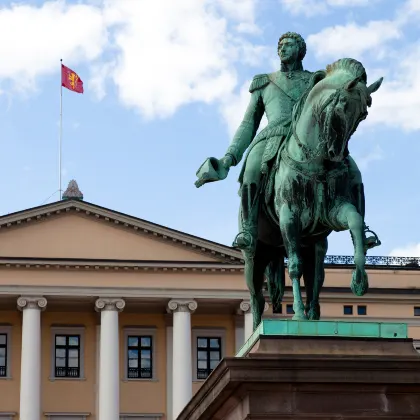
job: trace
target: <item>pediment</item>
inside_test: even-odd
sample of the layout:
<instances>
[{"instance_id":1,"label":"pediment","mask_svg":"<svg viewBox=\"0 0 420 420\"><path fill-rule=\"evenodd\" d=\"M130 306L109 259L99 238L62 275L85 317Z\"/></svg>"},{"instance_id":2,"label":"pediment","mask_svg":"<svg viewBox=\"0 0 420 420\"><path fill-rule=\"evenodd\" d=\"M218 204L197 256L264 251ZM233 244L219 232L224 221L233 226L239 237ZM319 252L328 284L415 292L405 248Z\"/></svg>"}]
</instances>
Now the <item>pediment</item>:
<instances>
[{"instance_id":1,"label":"pediment","mask_svg":"<svg viewBox=\"0 0 420 420\"><path fill-rule=\"evenodd\" d=\"M77 201L62 201L0 217L0 257L25 258L133 261L172 261L240 264L242 259L241 254L232 248L218 244L136 218L85 202Z\"/></svg>"}]
</instances>

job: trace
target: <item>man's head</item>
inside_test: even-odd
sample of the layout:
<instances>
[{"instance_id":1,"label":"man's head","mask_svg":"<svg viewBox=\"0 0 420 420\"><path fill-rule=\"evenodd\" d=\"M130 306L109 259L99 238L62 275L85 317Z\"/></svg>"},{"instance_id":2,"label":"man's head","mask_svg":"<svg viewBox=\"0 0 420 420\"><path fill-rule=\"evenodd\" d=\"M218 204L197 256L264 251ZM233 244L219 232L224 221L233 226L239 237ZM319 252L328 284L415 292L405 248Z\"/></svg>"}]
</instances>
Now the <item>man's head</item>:
<instances>
[{"instance_id":1,"label":"man's head","mask_svg":"<svg viewBox=\"0 0 420 420\"><path fill-rule=\"evenodd\" d=\"M280 37L278 44L278 54L282 63L289 64L299 61L301 62L306 54L306 44L302 36L294 32L287 32Z\"/></svg>"}]
</instances>

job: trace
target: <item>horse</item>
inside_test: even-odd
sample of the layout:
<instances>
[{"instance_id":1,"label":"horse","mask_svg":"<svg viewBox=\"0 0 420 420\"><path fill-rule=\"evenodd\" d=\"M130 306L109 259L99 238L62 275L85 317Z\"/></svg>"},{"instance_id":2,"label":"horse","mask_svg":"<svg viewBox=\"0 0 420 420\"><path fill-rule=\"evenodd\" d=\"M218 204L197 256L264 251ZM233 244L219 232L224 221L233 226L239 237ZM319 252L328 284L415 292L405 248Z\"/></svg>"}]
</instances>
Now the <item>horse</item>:
<instances>
[{"instance_id":1,"label":"horse","mask_svg":"<svg viewBox=\"0 0 420 420\"><path fill-rule=\"evenodd\" d=\"M314 73L309 87L294 107L289 133L279 150L270 171L272 194L267 194L270 182L265 182L265 193L270 199L261 202L258 224L258 237L254 251L243 250L245 265L245 277L250 296L254 330L260 324L265 302L263 291L264 278L267 278L268 289L274 313L280 313L285 284L285 271L284 258L288 258L288 273L292 283L294 320L320 320L319 296L325 277L324 261L328 247L328 236L333 231L350 230L353 243L355 268L352 274L351 289L356 296L364 295L368 289L368 277L365 269L364 216L358 212L351 194L351 187L361 182L360 172L354 176L349 169L349 162L355 165L348 153L348 142L360 123L368 114L367 109L372 103L371 95L381 87L382 77L368 87L366 73L362 63L350 58L345 58L328 65L326 69ZM302 301L300 281L303 276L306 293L306 306ZM239 214L239 232L243 228L240 209Z\"/></svg>"}]
</instances>

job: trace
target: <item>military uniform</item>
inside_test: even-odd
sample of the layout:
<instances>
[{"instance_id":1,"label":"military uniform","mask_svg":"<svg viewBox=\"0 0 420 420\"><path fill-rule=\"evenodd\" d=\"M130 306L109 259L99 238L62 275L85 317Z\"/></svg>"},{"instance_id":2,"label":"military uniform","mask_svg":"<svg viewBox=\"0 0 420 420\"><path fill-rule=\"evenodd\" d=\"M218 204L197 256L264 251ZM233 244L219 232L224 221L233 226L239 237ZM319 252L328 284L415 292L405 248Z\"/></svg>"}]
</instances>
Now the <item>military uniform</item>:
<instances>
[{"instance_id":1,"label":"military uniform","mask_svg":"<svg viewBox=\"0 0 420 420\"><path fill-rule=\"evenodd\" d=\"M246 150L248 150L239 179L241 186L242 223L245 232L240 232L233 245L243 249L253 248L252 244L256 242L259 201L262 174L267 171L268 163L277 153L290 128L293 107L298 100L308 87L312 73L303 69L289 72L278 71L270 74L262 74L254 77L249 89L251 98L244 117L226 153L233 160L233 167L240 162ZM268 120L268 124L257 136L256 134L264 112Z\"/></svg>"}]
</instances>

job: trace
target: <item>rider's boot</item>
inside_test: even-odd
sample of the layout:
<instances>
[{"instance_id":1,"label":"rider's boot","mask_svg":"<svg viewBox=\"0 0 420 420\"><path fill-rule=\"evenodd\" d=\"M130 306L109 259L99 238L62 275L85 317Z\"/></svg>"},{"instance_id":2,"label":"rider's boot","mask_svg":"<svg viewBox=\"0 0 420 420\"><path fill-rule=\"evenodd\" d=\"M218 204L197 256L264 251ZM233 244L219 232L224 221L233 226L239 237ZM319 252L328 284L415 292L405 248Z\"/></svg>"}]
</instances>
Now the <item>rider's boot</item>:
<instances>
[{"instance_id":1,"label":"rider's boot","mask_svg":"<svg viewBox=\"0 0 420 420\"><path fill-rule=\"evenodd\" d=\"M258 235L258 218L259 202L256 184L252 183L252 184L242 186L241 195L242 217L242 230L235 238L232 246L241 250L252 253L255 249Z\"/></svg>"},{"instance_id":2,"label":"rider's boot","mask_svg":"<svg viewBox=\"0 0 420 420\"><path fill-rule=\"evenodd\" d=\"M364 222L363 230L364 240L364 251L366 255L367 250L375 247L381 245L381 242L376 234L372 231L368 227L365 222L365 203L364 186L362 182L353 186L352 193L355 202L354 204L357 210L362 217ZM374 234L366 238L367 232Z\"/></svg>"}]
</instances>

